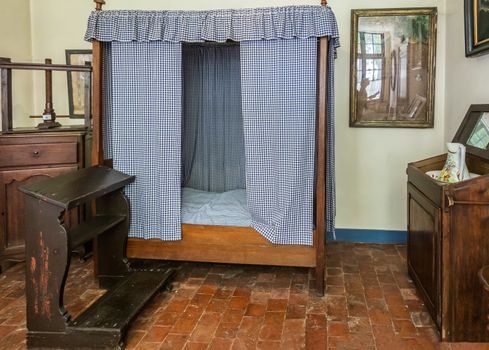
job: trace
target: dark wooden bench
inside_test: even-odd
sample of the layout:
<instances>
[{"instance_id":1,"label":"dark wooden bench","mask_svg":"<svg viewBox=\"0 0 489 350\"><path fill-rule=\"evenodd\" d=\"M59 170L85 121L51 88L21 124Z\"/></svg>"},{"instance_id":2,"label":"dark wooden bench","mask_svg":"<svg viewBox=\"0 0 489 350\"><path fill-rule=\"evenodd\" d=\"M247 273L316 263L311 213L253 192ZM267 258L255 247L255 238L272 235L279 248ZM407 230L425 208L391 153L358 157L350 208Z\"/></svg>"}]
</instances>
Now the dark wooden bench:
<instances>
[{"instance_id":1,"label":"dark wooden bench","mask_svg":"<svg viewBox=\"0 0 489 350\"><path fill-rule=\"evenodd\" d=\"M57 348L68 349L93 348L114 349L123 348L125 336L129 324L155 293L168 283L173 273L167 269L153 269L137 270L130 267L125 254L130 215L128 201L122 190L124 186L134 181L134 176L130 176L106 167L92 167L25 186L20 190L25 193L27 234L26 239L26 266L27 334L27 348ZM70 264L72 248L97 237L95 265L100 286L109 290L73 321L64 306L63 295ZM83 205L94 205L94 213L83 223L69 229L62 223L65 211Z\"/></svg>"}]
</instances>

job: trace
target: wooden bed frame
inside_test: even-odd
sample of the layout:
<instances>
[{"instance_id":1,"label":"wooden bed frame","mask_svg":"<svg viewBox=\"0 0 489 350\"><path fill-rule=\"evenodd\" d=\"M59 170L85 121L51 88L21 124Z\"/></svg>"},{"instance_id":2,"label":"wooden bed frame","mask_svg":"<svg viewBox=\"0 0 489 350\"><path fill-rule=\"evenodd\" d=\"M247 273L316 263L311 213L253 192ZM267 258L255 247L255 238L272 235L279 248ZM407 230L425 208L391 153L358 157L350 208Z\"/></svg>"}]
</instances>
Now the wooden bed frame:
<instances>
[{"instance_id":1,"label":"wooden bed frame","mask_svg":"<svg viewBox=\"0 0 489 350\"><path fill-rule=\"evenodd\" d=\"M178 241L147 240L138 238L128 238L127 253L128 258L175 260L204 262L270 265L304 267L315 268L316 288L319 294L324 295L325 243L326 219L326 188L327 102L327 74L329 37L320 37L318 42L317 96L316 157L316 173L315 230L313 234L314 240L313 246L293 245L277 245L270 242L252 228L244 227L200 225L182 224L182 240ZM102 130L103 106L102 92L103 86L103 47L101 42L94 39L93 43L92 112L93 124L92 165L107 164L111 160L104 160L103 153L103 134ZM94 0L97 11L101 11L105 0ZM321 5L326 6L328 1L322 0Z\"/></svg>"}]
</instances>

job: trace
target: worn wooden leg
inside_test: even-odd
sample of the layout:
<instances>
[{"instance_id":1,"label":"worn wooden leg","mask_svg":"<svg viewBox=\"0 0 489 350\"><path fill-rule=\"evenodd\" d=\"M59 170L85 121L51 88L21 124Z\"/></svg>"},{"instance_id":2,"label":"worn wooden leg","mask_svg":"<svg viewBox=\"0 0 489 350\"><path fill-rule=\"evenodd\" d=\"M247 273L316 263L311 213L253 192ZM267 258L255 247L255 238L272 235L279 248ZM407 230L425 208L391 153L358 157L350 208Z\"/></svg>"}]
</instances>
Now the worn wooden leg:
<instances>
[{"instance_id":1,"label":"worn wooden leg","mask_svg":"<svg viewBox=\"0 0 489 350\"><path fill-rule=\"evenodd\" d=\"M129 227L129 206L127 198L122 191L118 191L97 200L97 215L115 215L126 216L125 220L114 227L97 238L97 251L98 273L99 283L102 288L108 288L128 274L129 269L126 254L127 238Z\"/></svg>"},{"instance_id":2,"label":"worn wooden leg","mask_svg":"<svg viewBox=\"0 0 489 350\"><path fill-rule=\"evenodd\" d=\"M27 342L29 347L37 347L36 338L45 338L47 334L65 332L66 324L70 317L64 307L63 302L63 293L70 263L70 252L67 232L63 224L64 210L40 200L26 196L26 230L27 234L25 238L26 250L26 294Z\"/></svg>"},{"instance_id":3,"label":"worn wooden leg","mask_svg":"<svg viewBox=\"0 0 489 350\"><path fill-rule=\"evenodd\" d=\"M315 270L316 286L317 292L320 296L324 296L324 290L325 286L324 282L325 278L325 251L324 238L318 240L316 248L316 265Z\"/></svg>"}]
</instances>

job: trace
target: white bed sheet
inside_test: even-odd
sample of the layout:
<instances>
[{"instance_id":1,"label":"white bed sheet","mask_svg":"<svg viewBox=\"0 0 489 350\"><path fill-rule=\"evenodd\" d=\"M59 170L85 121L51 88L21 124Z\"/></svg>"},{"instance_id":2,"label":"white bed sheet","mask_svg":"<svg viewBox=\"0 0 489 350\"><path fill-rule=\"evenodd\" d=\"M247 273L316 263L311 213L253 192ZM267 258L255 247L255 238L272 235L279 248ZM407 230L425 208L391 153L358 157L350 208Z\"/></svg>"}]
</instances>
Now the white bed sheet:
<instances>
[{"instance_id":1,"label":"white bed sheet","mask_svg":"<svg viewBox=\"0 0 489 350\"><path fill-rule=\"evenodd\" d=\"M247 227L251 226L251 217L247 208L246 195L246 189L233 190L221 193L210 192L202 191L187 187L182 189L182 223L189 224L219 225L226 226L238 226Z\"/></svg>"}]
</instances>

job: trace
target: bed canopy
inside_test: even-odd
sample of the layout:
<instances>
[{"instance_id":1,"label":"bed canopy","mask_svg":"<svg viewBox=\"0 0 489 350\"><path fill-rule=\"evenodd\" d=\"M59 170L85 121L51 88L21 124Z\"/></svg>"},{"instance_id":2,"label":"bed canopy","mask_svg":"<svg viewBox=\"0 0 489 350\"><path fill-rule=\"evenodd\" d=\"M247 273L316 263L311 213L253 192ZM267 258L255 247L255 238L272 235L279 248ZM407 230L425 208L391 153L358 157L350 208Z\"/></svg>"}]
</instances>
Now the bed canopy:
<instances>
[{"instance_id":1,"label":"bed canopy","mask_svg":"<svg viewBox=\"0 0 489 350\"><path fill-rule=\"evenodd\" d=\"M227 153L216 163L226 169L228 182L237 189L245 188L247 204L253 229L273 245L288 245L306 252L307 247L323 243L325 230L334 231L335 194L334 165L334 61L339 38L335 17L329 6L292 6L272 8L202 11L100 11L100 7L90 15L85 39L94 43L94 129L93 162L98 165L105 159L112 159L113 168L136 176L136 182L126 190L133 210L130 236L137 245L150 238L165 241L185 241L185 231L182 238L182 183L189 183L188 163L194 166L194 160L188 161L187 154L201 154L204 147L195 141L188 147L188 129L196 130L187 119L193 112L212 136L214 153ZM220 80L213 85L205 84L195 99L186 76L199 76L210 67L205 61L210 54L218 73L211 80L223 74L235 76L227 89ZM323 251L312 254L308 263L289 263L298 266L318 266L311 260L324 259ZM233 101L238 118L231 117L228 101ZM228 133L224 145L216 146L219 135ZM230 169L221 159L229 159L240 166ZM215 174L193 183L214 181ZM202 120L215 120L218 114L222 120L213 124ZM243 258L247 261L229 259L235 262L263 263ZM212 261L217 259L204 257L189 260ZM237 62L227 68L226 57ZM236 120L240 128L231 125L230 119ZM204 230L211 226L199 226Z\"/></svg>"}]
</instances>

